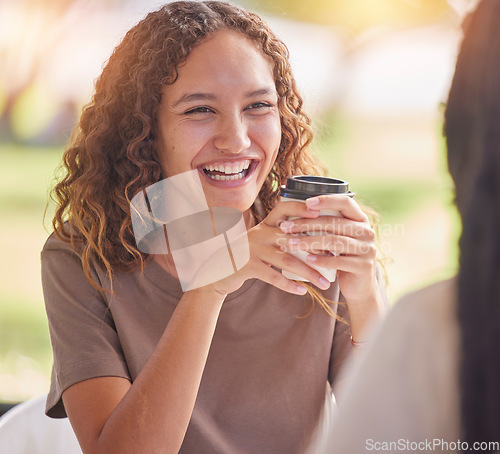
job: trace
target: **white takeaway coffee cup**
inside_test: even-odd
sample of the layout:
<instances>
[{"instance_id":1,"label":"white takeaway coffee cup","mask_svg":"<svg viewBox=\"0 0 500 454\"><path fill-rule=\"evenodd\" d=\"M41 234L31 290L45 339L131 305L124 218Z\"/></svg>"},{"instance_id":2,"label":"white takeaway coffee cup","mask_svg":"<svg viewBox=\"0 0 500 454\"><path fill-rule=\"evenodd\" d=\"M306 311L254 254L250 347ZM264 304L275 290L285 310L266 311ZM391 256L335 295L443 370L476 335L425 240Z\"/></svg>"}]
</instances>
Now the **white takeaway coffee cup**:
<instances>
[{"instance_id":1,"label":"white takeaway coffee cup","mask_svg":"<svg viewBox=\"0 0 500 454\"><path fill-rule=\"evenodd\" d=\"M350 197L354 196L353 192L349 191L349 187L348 182L339 179L321 176L302 175L300 176L291 176L287 177L286 184L281 186L279 193L281 201L285 202L292 201L297 201L305 203L306 199L316 196L334 194L343 194ZM336 278L336 270L321 267L310 264L306 259L308 252L299 250L297 251L287 251L303 261L323 275L329 282L334 282ZM302 281L308 281L303 277L283 269L282 273L286 278ZM343 216L336 210L320 210L320 216ZM313 236L322 234L319 232L311 232L302 234ZM295 217L290 217L289 220L298 219Z\"/></svg>"}]
</instances>

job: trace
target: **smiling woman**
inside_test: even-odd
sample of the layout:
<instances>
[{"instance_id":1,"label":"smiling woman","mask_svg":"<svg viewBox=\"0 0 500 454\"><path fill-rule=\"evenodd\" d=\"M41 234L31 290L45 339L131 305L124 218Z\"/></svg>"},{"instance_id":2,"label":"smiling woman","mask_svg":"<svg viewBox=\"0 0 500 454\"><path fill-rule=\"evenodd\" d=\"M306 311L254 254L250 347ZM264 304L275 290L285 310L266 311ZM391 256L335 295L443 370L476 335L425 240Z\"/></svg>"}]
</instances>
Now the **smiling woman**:
<instances>
[{"instance_id":1,"label":"smiling woman","mask_svg":"<svg viewBox=\"0 0 500 454\"><path fill-rule=\"evenodd\" d=\"M181 452L186 453L293 453L307 450L325 401L325 389L337 384L340 370L355 346L367 339L366 326L384 312L385 294L377 273L374 233L364 212L350 197L322 196L302 202L278 202L278 188L290 174L317 174L322 170L307 148L313 135L291 72L286 47L257 15L226 3L186 1L167 4L132 28L114 51L97 82L93 101L85 108L78 127L64 154L65 177L53 188L57 209L53 222L54 232L42 251L42 279L54 354L52 381L46 412L53 417L68 416L85 453ZM243 212L250 254L248 263L223 279L183 293L171 255L141 253L134 238L130 201L164 179L172 181L182 174L196 175L208 207L227 207ZM306 278L323 300L337 301L328 312L314 306L308 317L299 317L310 308L311 298L303 284L286 278L280 270L287 270ZM320 249L305 238L297 244L297 229L315 229L323 233ZM311 264L338 270L336 282L330 284ZM287 251L300 246L308 252L307 264ZM342 223L320 213L330 209L343 214Z\"/></svg>"}]
</instances>

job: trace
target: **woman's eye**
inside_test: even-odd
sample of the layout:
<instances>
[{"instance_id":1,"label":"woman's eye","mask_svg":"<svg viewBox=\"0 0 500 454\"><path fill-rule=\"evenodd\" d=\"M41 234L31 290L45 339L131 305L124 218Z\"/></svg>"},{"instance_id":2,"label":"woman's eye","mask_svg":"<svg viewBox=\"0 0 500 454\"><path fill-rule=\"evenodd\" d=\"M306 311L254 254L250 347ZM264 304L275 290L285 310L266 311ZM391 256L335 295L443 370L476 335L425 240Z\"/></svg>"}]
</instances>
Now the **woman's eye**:
<instances>
[{"instance_id":1,"label":"woman's eye","mask_svg":"<svg viewBox=\"0 0 500 454\"><path fill-rule=\"evenodd\" d=\"M247 107L248 110L261 109L269 108L273 106L272 105L266 102L256 102L258 103L254 103Z\"/></svg>"},{"instance_id":2,"label":"woman's eye","mask_svg":"<svg viewBox=\"0 0 500 454\"><path fill-rule=\"evenodd\" d=\"M187 115L194 114L198 114L213 113L213 110L208 107L202 106L198 107L196 107L188 110L184 113Z\"/></svg>"}]
</instances>

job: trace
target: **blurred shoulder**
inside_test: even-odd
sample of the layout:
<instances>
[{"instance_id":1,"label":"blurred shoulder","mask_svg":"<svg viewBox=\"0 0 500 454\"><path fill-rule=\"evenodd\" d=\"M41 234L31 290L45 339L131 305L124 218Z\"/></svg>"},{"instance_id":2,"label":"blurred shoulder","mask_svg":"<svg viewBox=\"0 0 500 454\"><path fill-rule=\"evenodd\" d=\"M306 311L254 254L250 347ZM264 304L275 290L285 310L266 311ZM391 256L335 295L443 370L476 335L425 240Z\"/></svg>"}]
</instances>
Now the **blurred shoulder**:
<instances>
[{"instance_id":1,"label":"blurred shoulder","mask_svg":"<svg viewBox=\"0 0 500 454\"><path fill-rule=\"evenodd\" d=\"M432 351L451 350L458 341L459 333L459 326L457 310L456 285L456 278L451 278L431 285L404 295L392 308L380 329L380 337L392 345L392 349L399 350L426 352Z\"/></svg>"},{"instance_id":2,"label":"blurred shoulder","mask_svg":"<svg viewBox=\"0 0 500 454\"><path fill-rule=\"evenodd\" d=\"M405 349L410 344L418 344L423 345L434 341L437 336L455 336L458 324L456 309L456 278L445 280L406 294L395 303L384 321L377 329L379 342L392 345L391 350ZM397 343L393 342L398 339Z\"/></svg>"},{"instance_id":3,"label":"blurred shoulder","mask_svg":"<svg viewBox=\"0 0 500 454\"><path fill-rule=\"evenodd\" d=\"M457 298L457 279L454 277L433 284L406 294L395 304L393 311L396 316L408 316L420 318L430 318L434 319L444 317L448 318L455 310Z\"/></svg>"}]
</instances>

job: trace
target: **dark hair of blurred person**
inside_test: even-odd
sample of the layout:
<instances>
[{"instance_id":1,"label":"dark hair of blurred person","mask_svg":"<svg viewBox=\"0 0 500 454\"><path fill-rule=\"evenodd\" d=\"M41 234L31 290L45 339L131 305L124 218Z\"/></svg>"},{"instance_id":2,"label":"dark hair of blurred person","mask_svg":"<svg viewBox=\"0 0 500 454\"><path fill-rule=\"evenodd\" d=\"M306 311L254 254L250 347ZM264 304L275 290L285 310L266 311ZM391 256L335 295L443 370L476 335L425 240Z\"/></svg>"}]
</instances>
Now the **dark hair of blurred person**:
<instances>
[{"instance_id":1,"label":"dark hair of blurred person","mask_svg":"<svg viewBox=\"0 0 500 454\"><path fill-rule=\"evenodd\" d=\"M466 32L458 59L446 111L446 130L449 169L456 186L456 202L463 222L463 230L460 242L460 269L458 277L458 307L459 321L462 335L461 368L462 429L467 441L500 441L500 329L500 32L500 2L496 0L484 0L466 22Z\"/></svg>"}]
</instances>

